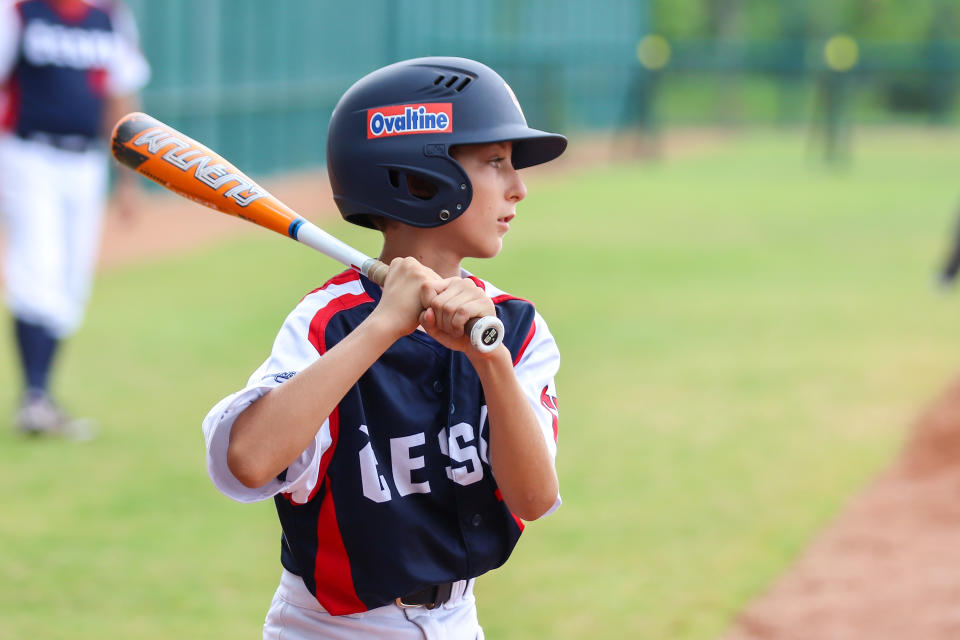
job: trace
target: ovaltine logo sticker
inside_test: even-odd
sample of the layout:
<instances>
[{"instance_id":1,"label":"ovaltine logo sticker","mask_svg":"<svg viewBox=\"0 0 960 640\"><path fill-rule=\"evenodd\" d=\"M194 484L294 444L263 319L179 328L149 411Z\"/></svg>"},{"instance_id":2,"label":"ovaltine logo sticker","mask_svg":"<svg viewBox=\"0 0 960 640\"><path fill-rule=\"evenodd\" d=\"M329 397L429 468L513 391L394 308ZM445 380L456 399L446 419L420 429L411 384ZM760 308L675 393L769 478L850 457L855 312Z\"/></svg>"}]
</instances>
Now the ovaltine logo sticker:
<instances>
[{"instance_id":1,"label":"ovaltine logo sticker","mask_svg":"<svg viewBox=\"0 0 960 640\"><path fill-rule=\"evenodd\" d=\"M372 139L403 135L431 133L453 133L453 124L452 103L419 103L412 104L388 106L367 110L367 138Z\"/></svg>"}]
</instances>

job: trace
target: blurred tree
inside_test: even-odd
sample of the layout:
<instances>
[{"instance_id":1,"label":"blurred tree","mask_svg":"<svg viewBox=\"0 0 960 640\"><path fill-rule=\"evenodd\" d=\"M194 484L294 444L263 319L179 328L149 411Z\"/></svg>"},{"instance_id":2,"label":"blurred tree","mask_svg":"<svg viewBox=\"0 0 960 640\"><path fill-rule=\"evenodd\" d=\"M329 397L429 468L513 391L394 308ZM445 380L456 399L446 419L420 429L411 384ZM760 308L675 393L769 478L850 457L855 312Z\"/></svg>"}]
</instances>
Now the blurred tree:
<instances>
[{"instance_id":1,"label":"blurred tree","mask_svg":"<svg viewBox=\"0 0 960 640\"><path fill-rule=\"evenodd\" d=\"M806 0L773 2L762 0L651 0L656 30L670 39L705 38L722 34L736 34L738 38L770 40L784 32L784 20L796 19L809 35L822 37L843 30L860 40L869 39L921 42L927 39L928 28L935 16L942 20L944 6L956 8L957 0Z\"/></svg>"},{"instance_id":2,"label":"blurred tree","mask_svg":"<svg viewBox=\"0 0 960 640\"><path fill-rule=\"evenodd\" d=\"M910 41L917 42L925 40L929 23L934 12L935 0L915 0L908 2L901 0L848 0L847 18L853 35L861 39Z\"/></svg>"},{"instance_id":3,"label":"blurred tree","mask_svg":"<svg viewBox=\"0 0 960 640\"><path fill-rule=\"evenodd\" d=\"M717 116L720 122L728 124L739 121L742 108L740 101L741 92L739 84L740 74L745 62L742 49L739 45L742 40L739 33L740 0L715 0L708 3L707 22L708 33L714 43L714 59L719 63L721 78L717 107Z\"/></svg>"},{"instance_id":4,"label":"blurred tree","mask_svg":"<svg viewBox=\"0 0 960 640\"><path fill-rule=\"evenodd\" d=\"M960 34L960 10L953 0L940 0L932 13L927 32L927 40L925 47L927 88L929 99L929 112L931 121L935 123L944 123L954 108L956 102L958 89L958 75L954 59L955 49L953 45Z\"/></svg>"},{"instance_id":5,"label":"blurred tree","mask_svg":"<svg viewBox=\"0 0 960 640\"><path fill-rule=\"evenodd\" d=\"M779 34L778 59L776 65L776 72L779 76L780 86L778 105L778 119L781 123L792 122L803 119L802 111L806 108L803 99L805 73L807 54L807 45L810 29L809 17L803 0L779 0L777 13L778 23L775 27L769 27L771 33Z\"/></svg>"},{"instance_id":6,"label":"blurred tree","mask_svg":"<svg viewBox=\"0 0 960 640\"><path fill-rule=\"evenodd\" d=\"M690 38L703 38L708 34L707 21L707 14L705 10L705 4L703 0L652 0L652 9L654 30L671 40Z\"/></svg>"}]
</instances>

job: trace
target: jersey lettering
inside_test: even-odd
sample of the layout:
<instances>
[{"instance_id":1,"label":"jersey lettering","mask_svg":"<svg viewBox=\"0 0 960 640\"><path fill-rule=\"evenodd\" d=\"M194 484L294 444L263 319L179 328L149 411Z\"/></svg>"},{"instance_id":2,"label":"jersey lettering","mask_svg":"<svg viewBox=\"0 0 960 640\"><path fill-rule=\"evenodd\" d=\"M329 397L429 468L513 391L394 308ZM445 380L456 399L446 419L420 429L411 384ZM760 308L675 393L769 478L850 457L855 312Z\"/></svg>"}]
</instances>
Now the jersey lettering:
<instances>
[{"instance_id":1,"label":"jersey lettering","mask_svg":"<svg viewBox=\"0 0 960 640\"><path fill-rule=\"evenodd\" d=\"M541 405L548 410L552 418L552 427L555 441L557 440L558 436L559 410L557 397L548 394L548 387L545 386L542 390L540 396Z\"/></svg>"},{"instance_id":2,"label":"jersey lettering","mask_svg":"<svg viewBox=\"0 0 960 640\"><path fill-rule=\"evenodd\" d=\"M478 437L473 426L462 421L448 429L444 428L439 432L437 444L440 452L453 463L444 467L447 478L463 487L483 480L484 474L481 458L486 455L488 444L483 437ZM390 439L391 473L393 484L398 495L402 497L419 493L424 494L432 492L429 480L419 480L426 468L425 457L414 450L426 445L426 435L422 433ZM358 453L362 491L364 496L374 502L383 503L394 499L387 480L381 473L382 466L378 461L369 438L367 425L360 425L359 430L366 436L365 444ZM486 415L486 405L481 413L484 420Z\"/></svg>"},{"instance_id":3,"label":"jersey lettering","mask_svg":"<svg viewBox=\"0 0 960 640\"><path fill-rule=\"evenodd\" d=\"M391 438L390 443L392 467L395 482L399 496L405 496L414 493L430 493L430 486L428 481L418 482L413 482L413 475L414 471L425 468L424 456L411 456L412 451L415 447L422 446L425 442L425 436L422 432L414 435L398 438Z\"/></svg>"},{"instance_id":4,"label":"jersey lettering","mask_svg":"<svg viewBox=\"0 0 960 640\"><path fill-rule=\"evenodd\" d=\"M438 437L441 452L454 462L465 463L458 467L449 466L445 467L446 477L462 486L466 486L477 482L483 478L483 473L476 445L466 443L475 441L473 426L462 422L450 428L449 437L446 429L442 429Z\"/></svg>"},{"instance_id":5,"label":"jersey lettering","mask_svg":"<svg viewBox=\"0 0 960 640\"><path fill-rule=\"evenodd\" d=\"M479 449L480 456L483 461L489 465L488 443L487 439L483 437L483 429L485 424L486 424L488 412L487 405L482 405L480 411L480 426Z\"/></svg>"},{"instance_id":6,"label":"jersey lettering","mask_svg":"<svg viewBox=\"0 0 960 640\"><path fill-rule=\"evenodd\" d=\"M23 51L26 61L36 66L48 66L67 67L82 70L107 67L115 52L116 42L114 34L104 31L76 28L69 28L61 25L49 24L41 20L32 20L26 27L23 34Z\"/></svg>"},{"instance_id":7,"label":"jersey lettering","mask_svg":"<svg viewBox=\"0 0 960 640\"><path fill-rule=\"evenodd\" d=\"M379 465L374 453L372 445L369 440L369 433L366 425L361 425L359 430L367 436L367 443L359 452L362 487L364 496L373 501L379 503L387 502L393 498L384 476L379 473Z\"/></svg>"}]
</instances>

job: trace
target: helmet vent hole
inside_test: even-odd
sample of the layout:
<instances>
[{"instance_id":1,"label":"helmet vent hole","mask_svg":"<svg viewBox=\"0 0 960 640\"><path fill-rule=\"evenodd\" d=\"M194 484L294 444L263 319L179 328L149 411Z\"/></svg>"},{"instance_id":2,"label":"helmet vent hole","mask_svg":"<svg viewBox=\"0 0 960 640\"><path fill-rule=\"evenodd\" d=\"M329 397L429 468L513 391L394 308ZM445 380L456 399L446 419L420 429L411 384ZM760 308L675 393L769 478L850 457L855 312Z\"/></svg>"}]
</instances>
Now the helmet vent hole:
<instances>
[{"instance_id":1,"label":"helmet vent hole","mask_svg":"<svg viewBox=\"0 0 960 640\"><path fill-rule=\"evenodd\" d=\"M437 185L431 181L419 176L408 173L406 175L407 188L411 195L422 200L430 200L437 195L438 191Z\"/></svg>"},{"instance_id":2,"label":"helmet vent hole","mask_svg":"<svg viewBox=\"0 0 960 640\"><path fill-rule=\"evenodd\" d=\"M461 93L474 80L473 76L466 74L456 74L452 75L438 75L434 80L432 84L435 89L432 95L450 95L450 93Z\"/></svg>"},{"instance_id":3,"label":"helmet vent hole","mask_svg":"<svg viewBox=\"0 0 960 640\"><path fill-rule=\"evenodd\" d=\"M390 183L395 189L399 189L399 173L395 170L389 170L388 175Z\"/></svg>"}]
</instances>

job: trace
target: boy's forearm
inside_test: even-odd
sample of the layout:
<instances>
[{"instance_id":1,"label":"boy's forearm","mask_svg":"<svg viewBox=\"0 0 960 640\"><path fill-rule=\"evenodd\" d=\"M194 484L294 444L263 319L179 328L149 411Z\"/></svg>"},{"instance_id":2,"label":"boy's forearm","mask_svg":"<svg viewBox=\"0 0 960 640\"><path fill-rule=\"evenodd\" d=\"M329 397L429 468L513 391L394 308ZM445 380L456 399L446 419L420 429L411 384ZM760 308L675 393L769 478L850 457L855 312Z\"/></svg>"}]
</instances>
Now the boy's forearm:
<instances>
[{"instance_id":1,"label":"boy's forearm","mask_svg":"<svg viewBox=\"0 0 960 640\"><path fill-rule=\"evenodd\" d=\"M488 356L469 355L481 381L487 405L490 428L490 463L498 486L508 507L516 515L525 520L533 520L543 515L554 505L558 492L558 482L552 457L548 449L539 423L516 378L509 352L504 346Z\"/></svg>"},{"instance_id":2,"label":"boy's forearm","mask_svg":"<svg viewBox=\"0 0 960 640\"><path fill-rule=\"evenodd\" d=\"M282 472L308 448L324 420L331 414L348 390L397 338L388 327L371 317L311 365L283 384L272 389L238 416L232 427L226 460L231 471L240 482L251 488L262 486Z\"/></svg>"}]
</instances>

